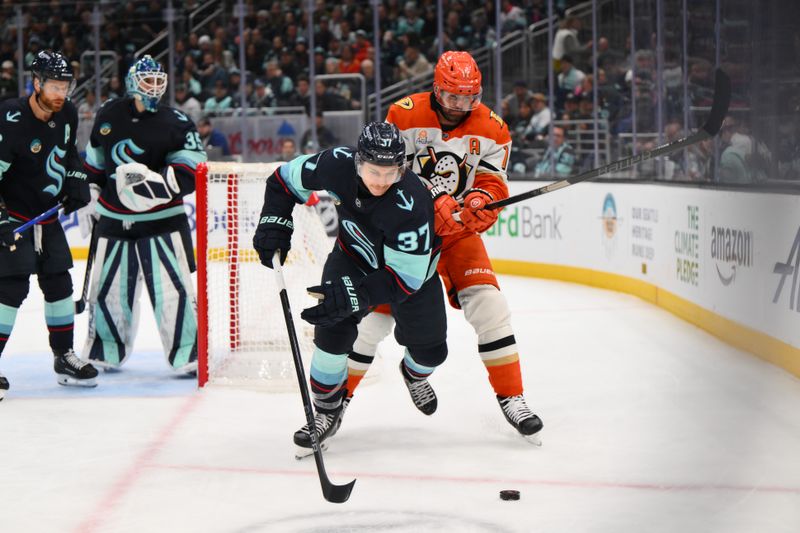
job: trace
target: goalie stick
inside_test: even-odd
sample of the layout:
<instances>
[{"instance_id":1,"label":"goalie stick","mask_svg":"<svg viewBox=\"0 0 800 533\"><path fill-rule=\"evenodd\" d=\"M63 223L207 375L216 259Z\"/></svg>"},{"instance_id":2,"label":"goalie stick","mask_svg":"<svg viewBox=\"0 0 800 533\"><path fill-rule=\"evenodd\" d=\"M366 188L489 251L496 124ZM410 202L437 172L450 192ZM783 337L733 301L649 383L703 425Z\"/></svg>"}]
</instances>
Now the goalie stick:
<instances>
[{"instance_id":1,"label":"goalie stick","mask_svg":"<svg viewBox=\"0 0 800 533\"><path fill-rule=\"evenodd\" d=\"M336 485L331 482L327 475L323 461L322 452L317 434L312 404L309 392L306 386L306 379L302 359L292 316L286 287L282 271L282 266L280 262L280 250L276 250L272 262L275 273L292 353L312 445L313 452L324 498L328 501L334 503L343 503L348 500L356 480L344 485Z\"/></svg>"},{"instance_id":2,"label":"goalie stick","mask_svg":"<svg viewBox=\"0 0 800 533\"><path fill-rule=\"evenodd\" d=\"M88 295L92 268L96 251L98 238L97 231L97 221L95 221L90 238L90 246L88 252L81 297L80 299L74 302L76 314L81 314L85 309Z\"/></svg>"},{"instance_id":3,"label":"goalie stick","mask_svg":"<svg viewBox=\"0 0 800 533\"><path fill-rule=\"evenodd\" d=\"M615 171L625 169L635 164L657 157L667 155L715 136L720 130L729 106L731 91L731 84L730 79L724 71L717 69L715 75L715 85L713 102L709 116L703 126L693 134L638 154L634 155L536 189L487 204L483 209L496 209L551 192Z\"/></svg>"}]
</instances>

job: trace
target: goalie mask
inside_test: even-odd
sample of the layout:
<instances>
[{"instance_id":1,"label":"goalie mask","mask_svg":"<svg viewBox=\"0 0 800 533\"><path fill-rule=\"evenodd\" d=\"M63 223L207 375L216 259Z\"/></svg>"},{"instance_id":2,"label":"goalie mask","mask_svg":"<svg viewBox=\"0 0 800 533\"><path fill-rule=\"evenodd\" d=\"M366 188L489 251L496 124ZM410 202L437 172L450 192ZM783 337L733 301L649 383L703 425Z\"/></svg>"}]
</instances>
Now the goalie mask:
<instances>
[{"instance_id":1,"label":"goalie mask","mask_svg":"<svg viewBox=\"0 0 800 533\"><path fill-rule=\"evenodd\" d=\"M167 75L162 66L149 55L145 55L134 63L128 71L126 78L126 89L129 95L140 101L147 112L157 112L159 101L165 93L167 88L168 79Z\"/></svg>"}]
</instances>

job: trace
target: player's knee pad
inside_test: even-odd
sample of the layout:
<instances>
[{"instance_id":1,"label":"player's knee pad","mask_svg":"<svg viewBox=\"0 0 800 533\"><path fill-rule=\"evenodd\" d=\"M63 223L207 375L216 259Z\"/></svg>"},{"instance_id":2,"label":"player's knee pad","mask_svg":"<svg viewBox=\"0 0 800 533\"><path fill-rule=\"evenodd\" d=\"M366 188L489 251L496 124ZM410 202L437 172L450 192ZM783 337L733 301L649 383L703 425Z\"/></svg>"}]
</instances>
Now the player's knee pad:
<instances>
[{"instance_id":1,"label":"player's knee pad","mask_svg":"<svg viewBox=\"0 0 800 533\"><path fill-rule=\"evenodd\" d=\"M140 271L133 241L101 237L98 239L87 308L89 315L89 327L85 352L91 360L101 366L118 367L126 361L132 348L138 321L138 301L140 290Z\"/></svg>"},{"instance_id":2,"label":"player's knee pad","mask_svg":"<svg viewBox=\"0 0 800 533\"><path fill-rule=\"evenodd\" d=\"M491 285L475 285L459 291L458 298L467 320L479 336L479 343L491 342L514 334L511 325L511 316L509 307L505 298L497 288Z\"/></svg>"},{"instance_id":3,"label":"player's knee pad","mask_svg":"<svg viewBox=\"0 0 800 533\"><path fill-rule=\"evenodd\" d=\"M13 308L19 308L27 296L29 289L29 276L12 276L0 278L0 304Z\"/></svg>"},{"instance_id":4,"label":"player's knee pad","mask_svg":"<svg viewBox=\"0 0 800 533\"><path fill-rule=\"evenodd\" d=\"M429 367L436 367L442 364L447 359L448 350L446 342L431 346L423 347L407 347L408 355L417 363Z\"/></svg>"},{"instance_id":5,"label":"player's knee pad","mask_svg":"<svg viewBox=\"0 0 800 533\"><path fill-rule=\"evenodd\" d=\"M182 372L191 371L196 368L197 350L197 333L196 300L190 270L190 264L186 254L181 232L173 232L136 240L136 249L144 281L152 303L163 347L168 361L172 368Z\"/></svg>"},{"instance_id":6,"label":"player's knee pad","mask_svg":"<svg viewBox=\"0 0 800 533\"><path fill-rule=\"evenodd\" d=\"M394 318L389 314L377 312L372 312L363 318L358 327L358 336L353 345L353 351L362 355L374 357L377 351L377 347L380 342L389 335L394 325Z\"/></svg>"},{"instance_id":7,"label":"player's knee pad","mask_svg":"<svg viewBox=\"0 0 800 533\"><path fill-rule=\"evenodd\" d=\"M38 275L38 283L46 301L51 302L71 298L73 291L72 278L68 271L55 274L42 274Z\"/></svg>"},{"instance_id":8,"label":"player's knee pad","mask_svg":"<svg viewBox=\"0 0 800 533\"><path fill-rule=\"evenodd\" d=\"M335 354L346 354L350 352L356 339L358 333L356 320L351 317L340 322L330 327L323 327L315 326L314 343L316 347L327 352Z\"/></svg>"}]
</instances>

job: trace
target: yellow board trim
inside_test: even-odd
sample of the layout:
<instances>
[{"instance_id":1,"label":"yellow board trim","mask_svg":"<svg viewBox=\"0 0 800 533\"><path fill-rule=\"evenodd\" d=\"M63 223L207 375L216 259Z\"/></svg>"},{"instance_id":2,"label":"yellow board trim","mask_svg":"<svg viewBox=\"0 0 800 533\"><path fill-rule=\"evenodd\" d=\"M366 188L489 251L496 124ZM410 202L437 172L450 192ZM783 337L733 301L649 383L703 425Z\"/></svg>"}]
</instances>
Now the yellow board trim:
<instances>
[{"instance_id":1,"label":"yellow board trim","mask_svg":"<svg viewBox=\"0 0 800 533\"><path fill-rule=\"evenodd\" d=\"M800 349L764 333L721 316L677 295L648 282L618 274L578 267L500 259L492 259L493 268L497 273L551 279L578 283L635 295L674 314L682 319L703 329L734 347L750 352L800 378Z\"/></svg>"},{"instance_id":2,"label":"yellow board trim","mask_svg":"<svg viewBox=\"0 0 800 533\"><path fill-rule=\"evenodd\" d=\"M497 273L567 281L621 292L637 296L672 313L680 318L705 330L729 344L739 349L750 352L800 378L800 349L764 333L721 316L655 285L645 281L621 275L584 268L543 263L533 263L502 259L492 259L493 268ZM85 260L88 255L88 247L72 248L73 258Z\"/></svg>"}]
</instances>

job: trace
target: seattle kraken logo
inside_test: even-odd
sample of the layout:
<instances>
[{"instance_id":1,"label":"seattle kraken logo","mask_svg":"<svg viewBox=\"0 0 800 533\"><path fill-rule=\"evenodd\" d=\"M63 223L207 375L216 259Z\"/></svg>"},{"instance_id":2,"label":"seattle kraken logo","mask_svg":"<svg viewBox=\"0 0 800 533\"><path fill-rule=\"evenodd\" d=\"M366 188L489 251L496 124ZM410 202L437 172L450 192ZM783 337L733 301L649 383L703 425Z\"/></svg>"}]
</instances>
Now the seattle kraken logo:
<instances>
[{"instance_id":1,"label":"seattle kraken logo","mask_svg":"<svg viewBox=\"0 0 800 533\"><path fill-rule=\"evenodd\" d=\"M374 250L374 245L364 234L357 224L349 220L342 220L341 225L350 236L358 243L351 245L351 248L359 253L371 267L377 269L378 267L378 259Z\"/></svg>"},{"instance_id":2,"label":"seattle kraken logo","mask_svg":"<svg viewBox=\"0 0 800 533\"><path fill-rule=\"evenodd\" d=\"M144 150L136 145L132 139L125 139L116 143L111 150L111 157L116 166L123 165L121 164L136 162L134 157L143 154ZM111 174L111 178L115 179L115 175Z\"/></svg>"},{"instance_id":3,"label":"seattle kraken logo","mask_svg":"<svg viewBox=\"0 0 800 533\"><path fill-rule=\"evenodd\" d=\"M66 170L62 163L63 159L67 152L57 146L55 146L48 156L45 164L45 168L48 175L56 183L47 186L43 190L44 192L49 194L52 196L56 196L60 191L66 174Z\"/></svg>"}]
</instances>

